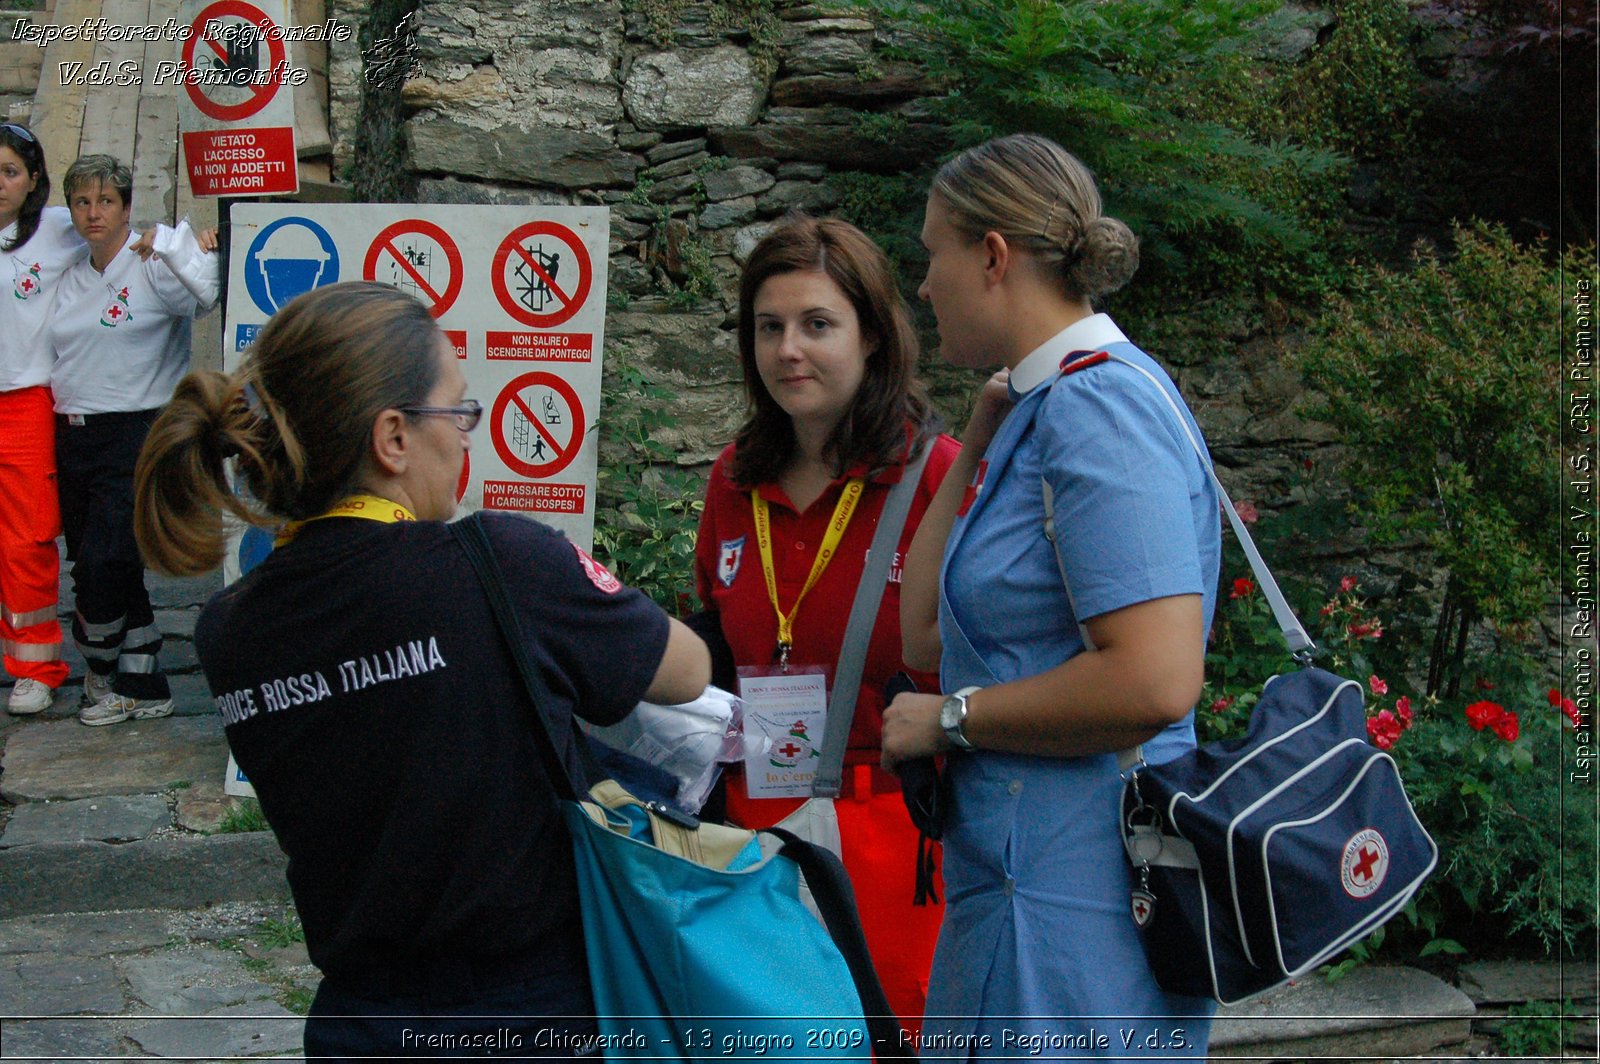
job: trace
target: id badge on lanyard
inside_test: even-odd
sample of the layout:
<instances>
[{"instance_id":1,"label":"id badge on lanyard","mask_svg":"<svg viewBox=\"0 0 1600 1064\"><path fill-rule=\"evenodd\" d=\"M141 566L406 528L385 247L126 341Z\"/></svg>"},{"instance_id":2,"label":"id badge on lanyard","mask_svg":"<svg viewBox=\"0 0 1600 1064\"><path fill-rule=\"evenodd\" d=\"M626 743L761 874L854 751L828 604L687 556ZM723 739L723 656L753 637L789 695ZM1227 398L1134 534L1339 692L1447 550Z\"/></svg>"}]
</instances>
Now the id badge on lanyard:
<instances>
[{"instance_id":1,"label":"id badge on lanyard","mask_svg":"<svg viewBox=\"0 0 1600 1064\"><path fill-rule=\"evenodd\" d=\"M749 798L809 798L820 757L827 712L826 670L821 665L790 665L786 669L780 666L745 666L738 669L739 696L744 701L743 724L745 739L745 779Z\"/></svg>"},{"instance_id":2,"label":"id badge on lanyard","mask_svg":"<svg viewBox=\"0 0 1600 1064\"><path fill-rule=\"evenodd\" d=\"M788 655L793 643L793 626L802 599L813 588L835 554L864 489L864 478L854 477L846 483L804 587L786 615L779 604L767 504L757 491L752 491L754 526L767 590L778 620L777 665L739 667L739 696L744 702L745 776L749 798L809 798L819 759L828 707L827 670L824 666L791 664Z\"/></svg>"}]
</instances>

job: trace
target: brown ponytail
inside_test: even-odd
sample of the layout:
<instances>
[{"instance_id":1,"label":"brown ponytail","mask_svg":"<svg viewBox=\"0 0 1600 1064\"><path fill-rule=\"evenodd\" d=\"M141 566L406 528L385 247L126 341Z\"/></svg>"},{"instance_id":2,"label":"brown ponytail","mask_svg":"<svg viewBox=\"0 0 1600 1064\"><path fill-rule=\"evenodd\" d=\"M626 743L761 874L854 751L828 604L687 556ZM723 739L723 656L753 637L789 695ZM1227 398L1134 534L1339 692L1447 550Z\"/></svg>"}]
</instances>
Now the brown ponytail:
<instances>
[{"instance_id":1,"label":"brown ponytail","mask_svg":"<svg viewBox=\"0 0 1600 1064\"><path fill-rule=\"evenodd\" d=\"M196 370L185 377L149 433L136 470L134 531L148 564L164 572L188 576L217 567L226 548L228 518L264 527L319 514L352 490L366 467L372 422L382 410L425 402L437 379L438 330L425 306L397 289L371 282L347 282L316 289L293 300L268 322L236 375ZM241 498L227 480L227 458L236 459L236 471L254 499Z\"/></svg>"}]
</instances>

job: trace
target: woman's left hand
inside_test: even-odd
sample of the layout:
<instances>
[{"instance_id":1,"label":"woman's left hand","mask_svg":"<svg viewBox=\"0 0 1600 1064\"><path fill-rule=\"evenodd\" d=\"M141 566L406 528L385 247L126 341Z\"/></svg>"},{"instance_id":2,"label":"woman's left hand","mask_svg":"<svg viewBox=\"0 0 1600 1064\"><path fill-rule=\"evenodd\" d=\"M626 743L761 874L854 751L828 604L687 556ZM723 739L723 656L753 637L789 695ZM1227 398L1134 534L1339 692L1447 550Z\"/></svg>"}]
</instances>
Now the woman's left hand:
<instances>
[{"instance_id":1,"label":"woman's left hand","mask_svg":"<svg viewBox=\"0 0 1600 1064\"><path fill-rule=\"evenodd\" d=\"M202 252L210 253L216 251L219 245L219 230L215 227L207 227L196 232L196 240Z\"/></svg>"},{"instance_id":2,"label":"woman's left hand","mask_svg":"<svg viewBox=\"0 0 1600 1064\"><path fill-rule=\"evenodd\" d=\"M933 694L904 693L897 696L884 713L881 738L881 763L886 770L895 771L900 762L941 752L951 745L939 724L940 710L945 699L943 695Z\"/></svg>"}]
</instances>

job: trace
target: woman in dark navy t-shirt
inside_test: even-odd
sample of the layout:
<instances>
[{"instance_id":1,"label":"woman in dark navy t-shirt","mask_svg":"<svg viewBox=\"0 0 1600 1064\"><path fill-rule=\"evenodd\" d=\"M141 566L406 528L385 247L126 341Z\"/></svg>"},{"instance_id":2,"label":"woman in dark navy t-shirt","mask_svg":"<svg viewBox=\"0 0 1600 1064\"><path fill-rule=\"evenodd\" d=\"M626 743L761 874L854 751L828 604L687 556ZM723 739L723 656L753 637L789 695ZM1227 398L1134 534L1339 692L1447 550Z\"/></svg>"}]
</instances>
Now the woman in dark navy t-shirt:
<instances>
[{"instance_id":1,"label":"woman in dark navy t-shirt","mask_svg":"<svg viewBox=\"0 0 1600 1064\"><path fill-rule=\"evenodd\" d=\"M318 289L292 302L268 323L238 374L191 373L153 428L139 464L137 530L149 562L170 573L202 572L222 560L224 513L279 530L273 554L207 604L196 630L197 649L237 759L290 861L288 873L312 958L325 974L306 1026L306 1054L326 1057L458 1055L464 1047L537 1055L582 1050L595 1029L570 845L532 734L525 695L473 568L447 529L471 432L481 416L452 351L422 304L385 285L349 282ZM705 645L557 532L515 516L485 515L484 524L556 704L542 707L562 728L576 715L601 724L618 721L641 699L670 704L697 698L710 675ZM223 470L231 456L261 509L232 493Z\"/></svg>"}]
</instances>

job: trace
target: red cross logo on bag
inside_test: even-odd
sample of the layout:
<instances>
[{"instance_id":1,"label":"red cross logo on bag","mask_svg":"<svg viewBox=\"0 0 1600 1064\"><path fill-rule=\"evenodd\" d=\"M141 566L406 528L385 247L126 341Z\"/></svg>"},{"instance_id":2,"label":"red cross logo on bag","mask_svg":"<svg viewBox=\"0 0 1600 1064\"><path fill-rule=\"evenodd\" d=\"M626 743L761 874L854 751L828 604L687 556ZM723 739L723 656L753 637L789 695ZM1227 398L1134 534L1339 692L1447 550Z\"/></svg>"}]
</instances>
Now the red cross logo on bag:
<instances>
[{"instance_id":1,"label":"red cross logo on bag","mask_svg":"<svg viewBox=\"0 0 1600 1064\"><path fill-rule=\"evenodd\" d=\"M1341 878L1344 891L1353 898L1366 899L1377 891L1386 877L1389 866L1389 852L1385 840L1377 830L1369 828L1357 833L1344 846L1341 863Z\"/></svg>"}]
</instances>

